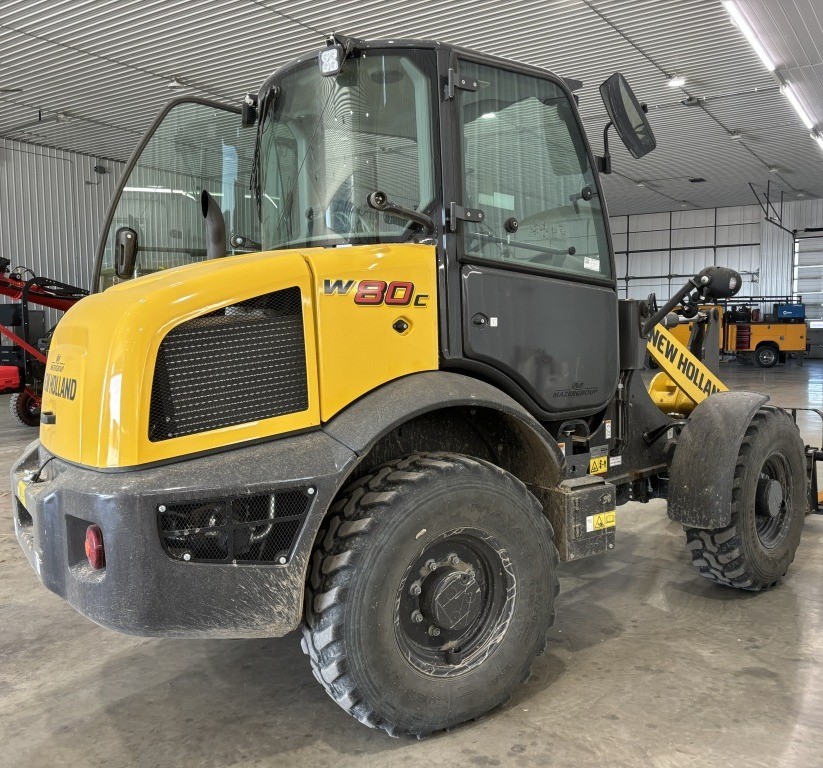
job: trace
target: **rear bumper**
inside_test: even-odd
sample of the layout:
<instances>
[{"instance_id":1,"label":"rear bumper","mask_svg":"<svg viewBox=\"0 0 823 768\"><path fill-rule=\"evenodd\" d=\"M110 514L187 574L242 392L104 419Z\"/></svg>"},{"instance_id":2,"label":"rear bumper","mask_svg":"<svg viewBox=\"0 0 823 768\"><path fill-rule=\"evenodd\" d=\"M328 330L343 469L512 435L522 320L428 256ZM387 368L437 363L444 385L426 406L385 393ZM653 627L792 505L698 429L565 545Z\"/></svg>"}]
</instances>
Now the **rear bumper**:
<instances>
[{"instance_id":1,"label":"rear bumper","mask_svg":"<svg viewBox=\"0 0 823 768\"><path fill-rule=\"evenodd\" d=\"M353 452L326 434L319 431L155 468L113 473L77 467L50 456L38 442L31 444L12 470L15 528L19 543L43 584L96 623L121 632L146 636L239 637L281 636L294 629L301 620L305 573L317 529L342 480L357 459ZM185 562L167 553L161 542L158 513L161 506L272 493L296 488L309 488L312 497L285 564L244 562L222 563ZM85 531L92 523L101 527L106 553L106 566L96 572L89 567L84 552ZM26 479L46 462L40 481L32 484Z\"/></svg>"}]
</instances>

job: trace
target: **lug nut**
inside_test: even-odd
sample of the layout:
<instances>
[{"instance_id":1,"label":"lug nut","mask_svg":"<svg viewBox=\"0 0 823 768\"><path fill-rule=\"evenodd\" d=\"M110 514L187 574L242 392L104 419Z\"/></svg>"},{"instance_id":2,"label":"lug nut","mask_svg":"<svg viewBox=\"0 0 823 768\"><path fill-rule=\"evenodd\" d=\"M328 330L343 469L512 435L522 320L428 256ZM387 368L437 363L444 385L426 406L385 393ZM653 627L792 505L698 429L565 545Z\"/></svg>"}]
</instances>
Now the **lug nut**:
<instances>
[{"instance_id":1,"label":"lug nut","mask_svg":"<svg viewBox=\"0 0 823 768\"><path fill-rule=\"evenodd\" d=\"M435 571L437 568L437 564L433 559L429 559L431 560L427 561L426 566L429 571Z\"/></svg>"},{"instance_id":2,"label":"lug nut","mask_svg":"<svg viewBox=\"0 0 823 768\"><path fill-rule=\"evenodd\" d=\"M418 610L414 610L411 615L412 621L415 623L421 623L423 620L423 614Z\"/></svg>"},{"instance_id":3,"label":"lug nut","mask_svg":"<svg viewBox=\"0 0 823 768\"><path fill-rule=\"evenodd\" d=\"M460 559L457 555L452 553L453 554L449 554L448 559L449 563L453 565L457 565L460 563Z\"/></svg>"},{"instance_id":4,"label":"lug nut","mask_svg":"<svg viewBox=\"0 0 823 768\"><path fill-rule=\"evenodd\" d=\"M431 625L428 629L428 634L432 637L436 637L440 635L441 631L437 626Z\"/></svg>"},{"instance_id":5,"label":"lug nut","mask_svg":"<svg viewBox=\"0 0 823 768\"><path fill-rule=\"evenodd\" d=\"M418 582L414 582L410 587L410 594L414 596L419 596L421 593L421 586Z\"/></svg>"}]
</instances>

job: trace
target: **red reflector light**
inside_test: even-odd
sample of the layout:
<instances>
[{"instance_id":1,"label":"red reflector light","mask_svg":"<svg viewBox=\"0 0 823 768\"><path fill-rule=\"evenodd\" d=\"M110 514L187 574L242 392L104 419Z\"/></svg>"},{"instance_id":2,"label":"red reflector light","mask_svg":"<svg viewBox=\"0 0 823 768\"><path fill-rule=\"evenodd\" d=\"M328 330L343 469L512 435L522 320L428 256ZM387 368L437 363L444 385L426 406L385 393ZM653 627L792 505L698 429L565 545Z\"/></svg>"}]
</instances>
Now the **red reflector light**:
<instances>
[{"instance_id":1,"label":"red reflector light","mask_svg":"<svg viewBox=\"0 0 823 768\"><path fill-rule=\"evenodd\" d=\"M102 532L99 526L92 525L87 528L85 539L85 553L92 569L97 570L102 569L105 565L105 557Z\"/></svg>"}]
</instances>

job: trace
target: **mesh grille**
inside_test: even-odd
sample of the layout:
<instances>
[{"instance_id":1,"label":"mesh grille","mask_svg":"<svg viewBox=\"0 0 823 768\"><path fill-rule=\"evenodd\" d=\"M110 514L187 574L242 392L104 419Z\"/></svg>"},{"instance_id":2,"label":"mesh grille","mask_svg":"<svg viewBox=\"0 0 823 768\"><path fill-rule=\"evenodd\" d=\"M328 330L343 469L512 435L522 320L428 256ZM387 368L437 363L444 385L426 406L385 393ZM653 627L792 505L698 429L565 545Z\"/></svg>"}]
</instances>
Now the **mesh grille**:
<instances>
[{"instance_id":1,"label":"mesh grille","mask_svg":"<svg viewBox=\"0 0 823 768\"><path fill-rule=\"evenodd\" d=\"M299 288L294 287L255 298L188 321L171 330L160 344L154 374L149 419L149 440L158 441L301 411L308 407L308 396L301 295Z\"/></svg>"},{"instance_id":2,"label":"mesh grille","mask_svg":"<svg viewBox=\"0 0 823 768\"><path fill-rule=\"evenodd\" d=\"M312 498L304 488L263 495L162 506L158 513L161 542L166 553L176 559L189 562L242 563L285 563L290 558L293 546L307 514Z\"/></svg>"}]
</instances>

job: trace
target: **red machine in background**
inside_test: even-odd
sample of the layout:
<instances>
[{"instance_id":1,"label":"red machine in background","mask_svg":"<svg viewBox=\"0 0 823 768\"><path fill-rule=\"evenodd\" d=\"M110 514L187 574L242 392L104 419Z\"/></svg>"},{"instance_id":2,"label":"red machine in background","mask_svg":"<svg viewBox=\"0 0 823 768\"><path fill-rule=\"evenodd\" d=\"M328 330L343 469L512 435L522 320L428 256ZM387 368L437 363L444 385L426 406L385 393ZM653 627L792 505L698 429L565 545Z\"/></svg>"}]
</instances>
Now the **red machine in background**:
<instances>
[{"instance_id":1,"label":"red machine in background","mask_svg":"<svg viewBox=\"0 0 823 768\"><path fill-rule=\"evenodd\" d=\"M78 301L89 293L85 290L43 277L38 277L30 270L18 267L10 271L10 260L0 257L0 294L15 301L10 304L0 304L0 336L5 337L11 341L11 345L0 345L0 394L13 393L11 404L12 413L21 423L31 426L38 426L40 418L40 404L50 332L41 338L33 338L29 314L30 304L65 312Z\"/></svg>"}]
</instances>

